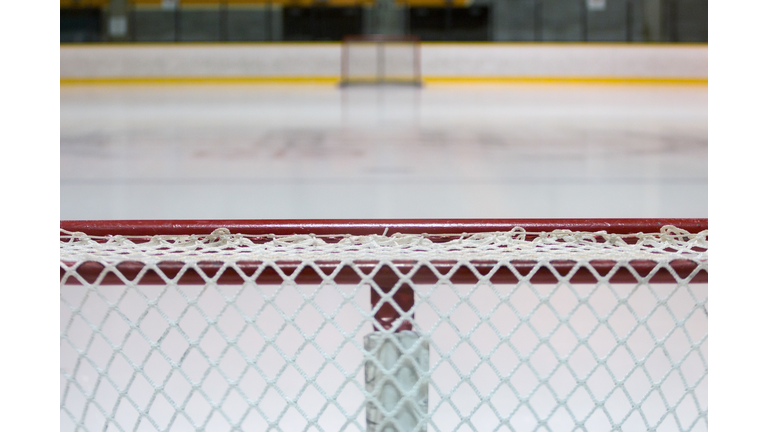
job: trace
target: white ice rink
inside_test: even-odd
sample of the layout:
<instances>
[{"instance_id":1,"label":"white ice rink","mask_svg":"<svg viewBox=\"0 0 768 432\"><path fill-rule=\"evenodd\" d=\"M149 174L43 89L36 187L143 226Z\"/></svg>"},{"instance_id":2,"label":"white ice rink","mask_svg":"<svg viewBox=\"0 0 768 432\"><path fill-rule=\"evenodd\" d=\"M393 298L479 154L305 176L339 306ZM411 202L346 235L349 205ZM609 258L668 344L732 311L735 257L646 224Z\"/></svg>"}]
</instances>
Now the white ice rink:
<instances>
[{"instance_id":1,"label":"white ice rink","mask_svg":"<svg viewBox=\"0 0 768 432\"><path fill-rule=\"evenodd\" d=\"M196 86L120 85L61 86L61 219L392 218L707 217L707 86L658 85L538 85L429 85L423 88L354 88L343 90L332 86L200 85Z\"/></svg>"}]
</instances>

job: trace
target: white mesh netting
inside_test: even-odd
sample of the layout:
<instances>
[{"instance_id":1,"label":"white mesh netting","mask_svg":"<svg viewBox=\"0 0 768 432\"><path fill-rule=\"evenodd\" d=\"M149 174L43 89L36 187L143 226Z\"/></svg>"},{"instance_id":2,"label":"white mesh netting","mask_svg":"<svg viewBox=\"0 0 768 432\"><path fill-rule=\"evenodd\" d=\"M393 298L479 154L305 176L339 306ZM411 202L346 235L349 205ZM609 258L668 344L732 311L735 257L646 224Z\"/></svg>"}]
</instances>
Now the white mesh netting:
<instances>
[{"instance_id":1,"label":"white mesh netting","mask_svg":"<svg viewBox=\"0 0 768 432\"><path fill-rule=\"evenodd\" d=\"M541 431L667 430L694 431L707 430L707 284L696 279L707 272L708 231L692 234L666 226L659 233L627 235L557 231L532 235L519 228L509 232L450 236L408 235L332 236L260 236L232 234L223 229L199 236L97 237L61 231L61 429L89 431L201 430L284 431Z\"/></svg>"}]
</instances>

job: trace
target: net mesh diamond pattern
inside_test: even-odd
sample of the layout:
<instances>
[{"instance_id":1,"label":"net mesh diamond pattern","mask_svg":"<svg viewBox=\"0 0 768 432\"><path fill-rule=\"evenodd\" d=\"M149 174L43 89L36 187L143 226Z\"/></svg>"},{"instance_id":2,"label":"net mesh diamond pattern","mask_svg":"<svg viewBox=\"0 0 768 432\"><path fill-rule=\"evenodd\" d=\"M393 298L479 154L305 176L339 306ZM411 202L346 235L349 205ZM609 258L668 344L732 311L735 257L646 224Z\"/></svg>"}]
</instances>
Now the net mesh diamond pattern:
<instances>
[{"instance_id":1,"label":"net mesh diamond pattern","mask_svg":"<svg viewBox=\"0 0 768 432\"><path fill-rule=\"evenodd\" d=\"M101 238L62 230L60 239L61 299L61 430L120 431L232 430L251 431L549 431L660 430L697 431L707 429L707 284L696 279L707 272L708 231L693 234L668 226L656 233L627 235L563 231L532 233L519 228L508 232L465 235L273 236L243 235L220 229L206 235Z\"/></svg>"}]
</instances>

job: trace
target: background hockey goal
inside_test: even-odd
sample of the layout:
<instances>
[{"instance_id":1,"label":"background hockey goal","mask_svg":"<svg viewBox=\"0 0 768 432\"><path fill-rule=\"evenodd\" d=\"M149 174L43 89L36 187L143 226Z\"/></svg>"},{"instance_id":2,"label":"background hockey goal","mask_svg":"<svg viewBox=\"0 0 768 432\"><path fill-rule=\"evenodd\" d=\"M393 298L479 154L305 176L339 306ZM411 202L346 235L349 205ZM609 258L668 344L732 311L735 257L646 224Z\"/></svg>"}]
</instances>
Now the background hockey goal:
<instances>
[{"instance_id":1,"label":"background hockey goal","mask_svg":"<svg viewBox=\"0 0 768 432\"><path fill-rule=\"evenodd\" d=\"M62 222L60 239L61 309L61 430L131 430L436 431L707 430L707 303L708 233L706 220L665 220L303 221L130 221Z\"/></svg>"},{"instance_id":2,"label":"background hockey goal","mask_svg":"<svg viewBox=\"0 0 768 432\"><path fill-rule=\"evenodd\" d=\"M397 36L372 35L368 36L349 36L343 39L342 46L341 86L360 84L396 84L421 85L421 69L420 40L414 36Z\"/></svg>"}]
</instances>

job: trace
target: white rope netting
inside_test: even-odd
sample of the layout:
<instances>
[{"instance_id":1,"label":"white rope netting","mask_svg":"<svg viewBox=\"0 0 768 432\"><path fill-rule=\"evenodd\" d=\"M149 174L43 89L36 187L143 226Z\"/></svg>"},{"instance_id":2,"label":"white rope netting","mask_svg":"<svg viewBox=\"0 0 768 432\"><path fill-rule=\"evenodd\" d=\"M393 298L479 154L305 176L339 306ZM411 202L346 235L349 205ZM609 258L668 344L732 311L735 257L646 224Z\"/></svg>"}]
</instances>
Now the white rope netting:
<instances>
[{"instance_id":1,"label":"white rope netting","mask_svg":"<svg viewBox=\"0 0 768 432\"><path fill-rule=\"evenodd\" d=\"M202 260L228 262L251 260L283 260L288 258L311 261L324 260L369 260L384 261L396 259L437 260L539 260L567 259L573 261L589 261L595 259L640 259L661 260L684 259L702 260L707 253L694 251L695 247L707 249L707 231L691 234L667 225L659 233L626 235L559 230L537 234L534 239L527 239L531 234L520 228L505 232L467 234L446 242L435 242L430 239L438 236L406 234L331 237L336 241L328 242L323 236L307 235L275 236L251 236L230 233L228 229L219 229L208 235L168 236L157 235L136 243L130 236L91 237L81 233L62 232L61 261L77 261L118 262L134 260L148 263L169 260L194 262Z\"/></svg>"},{"instance_id":2,"label":"white rope netting","mask_svg":"<svg viewBox=\"0 0 768 432\"><path fill-rule=\"evenodd\" d=\"M62 230L60 242L61 292L61 430L104 431L238 430L247 431L540 431L665 430L694 431L707 430L707 285L695 278L707 271L708 231L694 234L668 226L655 233L625 235L563 231L532 233L517 228L509 232L456 235L281 236L245 235L219 229L210 234L182 236L98 237ZM386 305L396 312L398 323L409 322L409 330L381 326L376 315ZM285 263L315 271L317 283L299 284L298 271L287 272ZM385 287L375 275L384 268L391 268L399 281ZM359 281L350 283L336 281L342 267L352 268ZM571 278L579 268L590 273L593 283L572 283ZM532 276L540 269L549 269L556 279L540 284ZM472 283L456 283L454 276L463 267L475 276ZM226 270L237 272L240 282L233 285L219 282ZM411 305L399 304L396 293L409 288L413 294ZM85 263L98 263L101 270L95 276L82 275ZM187 285L180 279L186 271L199 275L200 284ZM426 284L414 276L419 269L429 269L434 281ZM279 283L262 283L260 277L269 270L280 276ZM124 263L138 263L143 270L126 277ZM624 268L634 280L616 282L613 277ZM652 262L650 272L635 271L635 262ZM568 262L572 271L559 274L553 263ZM160 276L153 285L141 281L150 271ZM517 262L534 263L531 273L520 272ZM493 278L502 270L515 276L510 282ZM176 262L182 271L168 273L163 265ZM200 269L213 261L219 267L213 274ZM677 272L676 262L692 263L684 273ZM672 276L658 283L653 278L664 271ZM116 275L118 284L106 283L108 275ZM596 268L608 262L611 271Z\"/></svg>"}]
</instances>

